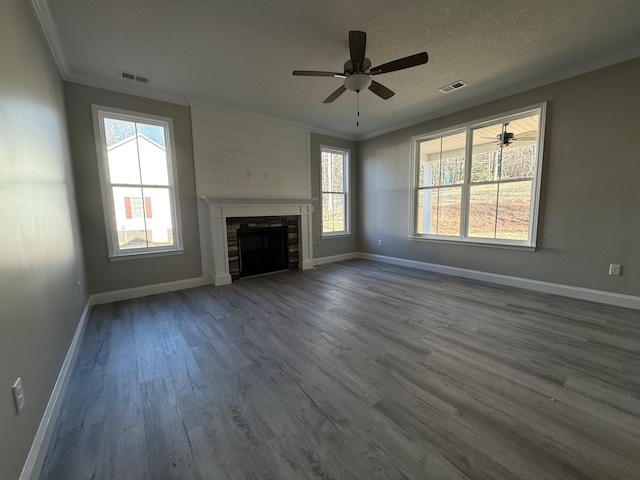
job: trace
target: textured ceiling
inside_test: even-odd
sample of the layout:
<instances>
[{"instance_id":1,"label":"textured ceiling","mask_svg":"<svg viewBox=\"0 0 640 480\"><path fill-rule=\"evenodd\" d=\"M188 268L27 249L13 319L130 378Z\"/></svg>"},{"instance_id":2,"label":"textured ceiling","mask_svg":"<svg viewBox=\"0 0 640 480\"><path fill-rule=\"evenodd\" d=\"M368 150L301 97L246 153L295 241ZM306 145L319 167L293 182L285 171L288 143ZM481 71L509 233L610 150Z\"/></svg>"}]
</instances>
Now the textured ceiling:
<instances>
[{"instance_id":1,"label":"textured ceiling","mask_svg":"<svg viewBox=\"0 0 640 480\"><path fill-rule=\"evenodd\" d=\"M320 131L331 132L350 138L359 138L472 105L640 55L640 0L460 0L451 1L312 0L109 0L47 0L67 67L66 79L162 98L177 99L191 104L202 102L260 113L307 124ZM376 80L397 92L387 102L366 91L360 95L360 127L355 127L356 95L348 91L330 105L321 101L341 84L341 79L291 76L293 69L341 71L348 56L348 30L367 31L367 55L375 65L426 50L431 58L428 64L403 71L375 76ZM148 76L151 81L146 87L118 78L121 70ZM448 94L438 93L438 88L457 80L464 80L469 86Z\"/></svg>"}]
</instances>

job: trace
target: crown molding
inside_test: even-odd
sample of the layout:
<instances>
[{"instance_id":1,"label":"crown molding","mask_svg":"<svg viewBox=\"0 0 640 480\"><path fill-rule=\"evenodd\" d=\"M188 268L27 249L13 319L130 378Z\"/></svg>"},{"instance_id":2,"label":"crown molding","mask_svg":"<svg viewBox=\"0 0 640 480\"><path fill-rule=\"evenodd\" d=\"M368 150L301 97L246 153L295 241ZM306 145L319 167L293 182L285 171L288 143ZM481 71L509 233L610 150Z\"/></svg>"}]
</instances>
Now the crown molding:
<instances>
[{"instance_id":1,"label":"crown molding","mask_svg":"<svg viewBox=\"0 0 640 480\"><path fill-rule=\"evenodd\" d=\"M200 99L190 99L184 98L188 106L195 107L208 108L219 111L228 113L250 117L300 128L307 130L312 133L319 134L350 141L357 141L356 137L340 132L324 129L317 126L293 120L273 116L266 114L245 110Z\"/></svg>"},{"instance_id":2,"label":"crown molding","mask_svg":"<svg viewBox=\"0 0 640 480\"><path fill-rule=\"evenodd\" d=\"M71 71L65 55L64 48L56 25L53 19L47 0L31 0L32 7L37 17L58 68L64 80L69 78Z\"/></svg>"},{"instance_id":3,"label":"crown molding","mask_svg":"<svg viewBox=\"0 0 640 480\"><path fill-rule=\"evenodd\" d=\"M137 88L130 85L120 85L120 79L109 81L100 80L80 75L70 74L65 80L69 82L116 92L124 94L132 95L184 106L190 106L185 97L177 94L163 92L158 90L148 89L144 87ZM122 80L122 82L129 82L129 80Z\"/></svg>"}]
</instances>

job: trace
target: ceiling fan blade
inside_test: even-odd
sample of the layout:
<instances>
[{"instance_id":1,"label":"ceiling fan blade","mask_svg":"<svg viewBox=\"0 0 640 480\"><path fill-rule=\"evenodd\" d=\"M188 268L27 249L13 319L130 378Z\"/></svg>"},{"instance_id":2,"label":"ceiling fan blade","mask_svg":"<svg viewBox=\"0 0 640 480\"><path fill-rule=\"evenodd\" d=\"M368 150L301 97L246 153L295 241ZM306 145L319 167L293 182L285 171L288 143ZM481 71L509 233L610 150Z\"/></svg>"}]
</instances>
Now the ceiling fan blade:
<instances>
[{"instance_id":1,"label":"ceiling fan blade","mask_svg":"<svg viewBox=\"0 0 640 480\"><path fill-rule=\"evenodd\" d=\"M342 73L319 71L295 70L291 73L295 76L317 76L328 77L345 78L345 75Z\"/></svg>"},{"instance_id":2,"label":"ceiling fan blade","mask_svg":"<svg viewBox=\"0 0 640 480\"><path fill-rule=\"evenodd\" d=\"M373 80L369 87L368 86L369 90L383 99L386 100L392 97L396 93L391 90L383 85Z\"/></svg>"},{"instance_id":3,"label":"ceiling fan blade","mask_svg":"<svg viewBox=\"0 0 640 480\"><path fill-rule=\"evenodd\" d=\"M525 131L521 133L515 133L514 141L521 140L519 141L529 140L533 140L537 139L538 135L537 130L532 130L528 131ZM497 135L491 136L484 136L478 137L483 139L494 140L499 139L502 133Z\"/></svg>"},{"instance_id":4,"label":"ceiling fan blade","mask_svg":"<svg viewBox=\"0 0 640 480\"><path fill-rule=\"evenodd\" d=\"M365 56L366 44L366 33L362 31L349 31L349 45L351 60L354 72L358 73L363 72L363 65Z\"/></svg>"},{"instance_id":5,"label":"ceiling fan blade","mask_svg":"<svg viewBox=\"0 0 640 480\"><path fill-rule=\"evenodd\" d=\"M345 86L343 85L337 89L322 102L325 103L330 103L334 101L336 99L343 93L347 90Z\"/></svg>"},{"instance_id":6,"label":"ceiling fan blade","mask_svg":"<svg viewBox=\"0 0 640 480\"><path fill-rule=\"evenodd\" d=\"M514 134L516 135L517 139L533 139L537 138L538 134L539 133L535 130L529 130L531 131L526 131L519 133Z\"/></svg>"},{"instance_id":7,"label":"ceiling fan blade","mask_svg":"<svg viewBox=\"0 0 640 480\"><path fill-rule=\"evenodd\" d=\"M428 55L425 51L420 53L416 54L389 62L370 69L370 73L374 75L396 71L424 64L428 62Z\"/></svg>"}]
</instances>

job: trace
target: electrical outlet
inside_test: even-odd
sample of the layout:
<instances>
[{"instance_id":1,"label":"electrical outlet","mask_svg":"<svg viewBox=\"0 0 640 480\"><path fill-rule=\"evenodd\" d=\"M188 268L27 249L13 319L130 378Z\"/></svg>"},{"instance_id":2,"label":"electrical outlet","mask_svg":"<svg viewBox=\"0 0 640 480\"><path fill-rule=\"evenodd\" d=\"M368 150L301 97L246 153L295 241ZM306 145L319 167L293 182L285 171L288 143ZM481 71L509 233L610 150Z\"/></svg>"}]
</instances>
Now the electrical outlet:
<instances>
[{"instance_id":1,"label":"electrical outlet","mask_svg":"<svg viewBox=\"0 0 640 480\"><path fill-rule=\"evenodd\" d=\"M382 246L382 240L379 239L378 242L378 246Z\"/></svg>"},{"instance_id":2,"label":"electrical outlet","mask_svg":"<svg viewBox=\"0 0 640 480\"><path fill-rule=\"evenodd\" d=\"M13 394L15 402L16 410L17 413L20 413L24 406L25 402L25 398L24 391L22 383L20 376L16 381L12 387Z\"/></svg>"},{"instance_id":3,"label":"electrical outlet","mask_svg":"<svg viewBox=\"0 0 640 480\"><path fill-rule=\"evenodd\" d=\"M620 276L621 274L622 266L618 264L610 264L609 269L609 275Z\"/></svg>"}]
</instances>

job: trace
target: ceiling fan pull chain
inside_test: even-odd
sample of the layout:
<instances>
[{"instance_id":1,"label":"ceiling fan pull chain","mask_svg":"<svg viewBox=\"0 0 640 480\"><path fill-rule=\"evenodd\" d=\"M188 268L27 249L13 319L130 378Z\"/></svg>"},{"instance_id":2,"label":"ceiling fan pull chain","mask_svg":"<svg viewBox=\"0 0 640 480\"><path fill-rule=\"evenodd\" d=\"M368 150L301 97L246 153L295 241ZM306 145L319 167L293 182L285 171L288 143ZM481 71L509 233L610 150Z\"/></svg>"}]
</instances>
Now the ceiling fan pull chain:
<instances>
[{"instance_id":1,"label":"ceiling fan pull chain","mask_svg":"<svg viewBox=\"0 0 640 480\"><path fill-rule=\"evenodd\" d=\"M357 118L356 125L358 128L359 124L359 118L360 114L359 109L359 91L356 91L357 105Z\"/></svg>"}]
</instances>

